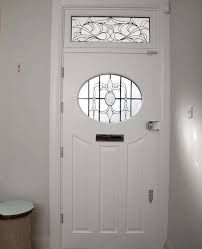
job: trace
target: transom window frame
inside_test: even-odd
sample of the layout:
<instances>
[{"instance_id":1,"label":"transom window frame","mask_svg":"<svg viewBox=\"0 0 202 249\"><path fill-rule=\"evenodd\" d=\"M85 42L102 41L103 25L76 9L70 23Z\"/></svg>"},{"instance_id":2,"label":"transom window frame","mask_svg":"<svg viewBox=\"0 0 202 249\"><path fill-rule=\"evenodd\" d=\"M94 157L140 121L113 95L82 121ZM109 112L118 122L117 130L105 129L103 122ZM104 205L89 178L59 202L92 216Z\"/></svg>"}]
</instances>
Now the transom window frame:
<instances>
[{"instance_id":1,"label":"transom window frame","mask_svg":"<svg viewBox=\"0 0 202 249\"><path fill-rule=\"evenodd\" d=\"M115 43L113 42L132 43L151 43L150 36L150 17L142 17L134 16L136 17L120 16L71 16L71 30L72 36L71 41L74 42L110 42ZM91 28L94 27L94 29Z\"/></svg>"},{"instance_id":2,"label":"transom window frame","mask_svg":"<svg viewBox=\"0 0 202 249\"><path fill-rule=\"evenodd\" d=\"M135 49L156 49L158 44L157 43L157 11L149 9L137 9L133 10L129 9L81 9L72 9L68 8L63 10L64 18L63 37L64 45L63 43L64 48L108 48L114 49L118 48ZM127 18L135 17L139 18L144 17L150 19L150 43L121 42L87 42L89 41L83 42L78 42L72 41L72 16L89 17L105 17L103 16L110 17L129 17Z\"/></svg>"}]
</instances>

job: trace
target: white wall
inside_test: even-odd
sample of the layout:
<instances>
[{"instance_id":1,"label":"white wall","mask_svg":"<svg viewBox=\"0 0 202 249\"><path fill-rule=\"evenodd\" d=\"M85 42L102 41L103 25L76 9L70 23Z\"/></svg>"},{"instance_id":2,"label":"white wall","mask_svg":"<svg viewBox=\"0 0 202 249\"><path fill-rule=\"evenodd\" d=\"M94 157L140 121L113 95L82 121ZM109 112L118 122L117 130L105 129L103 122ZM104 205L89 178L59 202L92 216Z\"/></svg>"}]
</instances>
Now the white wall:
<instances>
[{"instance_id":1,"label":"white wall","mask_svg":"<svg viewBox=\"0 0 202 249\"><path fill-rule=\"evenodd\" d=\"M34 237L40 239L45 249L49 234L48 171L49 88L51 19L51 0L0 0L1 17L0 38L0 201L8 199L25 199L34 201L37 207L34 217ZM174 249L202 249L202 238L201 234L202 220L202 169L201 154L202 108L202 48L202 34L201 30L202 22L202 0L172 0L171 29L171 98L172 108L171 113L172 117L171 130L171 160L170 183L169 224L169 230L168 237L174 245ZM188 119L186 113L190 105L194 105L194 119ZM22 71L17 74L16 69L17 64L22 64Z\"/></svg>"},{"instance_id":2,"label":"white wall","mask_svg":"<svg viewBox=\"0 0 202 249\"><path fill-rule=\"evenodd\" d=\"M24 199L33 201L36 205L36 210L34 214L34 224L33 229L34 237L38 239L36 242L43 243L45 249L47 240L49 236L49 190L48 186L49 182L48 158L49 138L49 89L50 61L51 15L51 0L0 0L1 17L0 38L0 201L11 199ZM17 64L21 64L22 70L19 74L16 71Z\"/></svg>"},{"instance_id":3,"label":"white wall","mask_svg":"<svg viewBox=\"0 0 202 249\"><path fill-rule=\"evenodd\" d=\"M169 223L169 229L168 238L172 243L174 249L201 249L202 247L202 173L202 108L202 0L172 0L171 23L171 104L171 158L170 181ZM194 119L188 119L187 114L187 110L191 104L194 108Z\"/></svg>"}]
</instances>

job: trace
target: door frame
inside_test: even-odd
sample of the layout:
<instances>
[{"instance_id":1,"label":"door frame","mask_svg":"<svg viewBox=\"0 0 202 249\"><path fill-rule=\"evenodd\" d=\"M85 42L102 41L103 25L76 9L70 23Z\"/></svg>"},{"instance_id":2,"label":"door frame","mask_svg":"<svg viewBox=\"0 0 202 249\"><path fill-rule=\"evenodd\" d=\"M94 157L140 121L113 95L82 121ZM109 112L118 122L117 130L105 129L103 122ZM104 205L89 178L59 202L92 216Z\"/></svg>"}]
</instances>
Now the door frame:
<instances>
[{"instance_id":1,"label":"door frame","mask_svg":"<svg viewBox=\"0 0 202 249\"><path fill-rule=\"evenodd\" d=\"M117 8L140 8L153 9L157 10L158 28L159 56L159 82L161 82L159 91L161 108L160 111L161 117L160 121L161 127L159 135L159 151L158 160L157 183L157 209L156 232L157 236L156 241L157 249L162 249L167 239L168 211L169 185L169 158L170 136L170 63L169 20L170 7L169 0L134 0L136 1L125 0L124 3L120 0L113 0L106 2L106 3L100 0L87 0L84 2L77 0L52 0L52 24L51 47L51 69L50 92L50 120L49 143L49 192L50 214L50 238L49 249L61 249L61 123L61 116L62 84L61 70L63 63L63 52L62 48L63 36L62 32L63 22L63 9L75 7L78 8L94 7Z\"/></svg>"}]
</instances>

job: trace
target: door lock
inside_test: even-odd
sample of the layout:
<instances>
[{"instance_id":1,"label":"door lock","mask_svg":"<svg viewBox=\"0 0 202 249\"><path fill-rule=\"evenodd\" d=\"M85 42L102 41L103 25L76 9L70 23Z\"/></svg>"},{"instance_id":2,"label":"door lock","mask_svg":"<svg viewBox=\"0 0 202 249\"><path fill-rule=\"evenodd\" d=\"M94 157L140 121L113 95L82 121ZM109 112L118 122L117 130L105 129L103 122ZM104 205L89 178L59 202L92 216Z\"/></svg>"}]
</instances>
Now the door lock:
<instances>
[{"instance_id":1,"label":"door lock","mask_svg":"<svg viewBox=\"0 0 202 249\"><path fill-rule=\"evenodd\" d=\"M156 131L160 130L160 122L158 121L148 121L146 124L146 129L150 131Z\"/></svg>"}]
</instances>

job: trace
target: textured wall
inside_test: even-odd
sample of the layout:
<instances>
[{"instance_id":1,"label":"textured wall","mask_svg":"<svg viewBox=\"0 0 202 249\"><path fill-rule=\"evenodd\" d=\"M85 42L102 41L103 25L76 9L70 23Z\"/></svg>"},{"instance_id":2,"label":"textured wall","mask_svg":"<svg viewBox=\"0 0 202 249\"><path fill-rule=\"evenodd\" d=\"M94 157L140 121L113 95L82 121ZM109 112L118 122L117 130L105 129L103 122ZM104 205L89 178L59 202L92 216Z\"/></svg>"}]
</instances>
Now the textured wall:
<instances>
[{"instance_id":1,"label":"textured wall","mask_svg":"<svg viewBox=\"0 0 202 249\"><path fill-rule=\"evenodd\" d=\"M34 227L33 225L34 236L38 242L44 244L44 249L49 237L49 190L48 186L49 182L48 158L49 134L49 88L50 82L49 78L50 72L51 14L51 0L0 0L1 17L0 40L0 201L11 199L24 199L33 201L37 207L34 216ZM17 64L21 64L21 72L17 73Z\"/></svg>"},{"instance_id":2,"label":"textured wall","mask_svg":"<svg viewBox=\"0 0 202 249\"><path fill-rule=\"evenodd\" d=\"M202 13L202 0L177 0L172 2L171 21L171 106L171 158L170 181L169 223L169 232L168 237L173 245L174 249L202 249L202 238L201 234L202 224L202 148L202 57ZM192 104L194 108L194 115L193 119L189 119L187 115L187 111Z\"/></svg>"}]
</instances>

